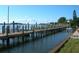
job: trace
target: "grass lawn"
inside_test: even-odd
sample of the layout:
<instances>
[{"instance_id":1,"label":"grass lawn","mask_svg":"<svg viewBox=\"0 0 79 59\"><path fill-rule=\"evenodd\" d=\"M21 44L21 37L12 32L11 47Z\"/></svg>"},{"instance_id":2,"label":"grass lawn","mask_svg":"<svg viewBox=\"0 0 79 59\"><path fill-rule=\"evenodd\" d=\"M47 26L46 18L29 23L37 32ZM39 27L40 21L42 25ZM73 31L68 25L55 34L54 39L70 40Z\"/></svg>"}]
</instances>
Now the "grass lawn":
<instances>
[{"instance_id":1,"label":"grass lawn","mask_svg":"<svg viewBox=\"0 0 79 59\"><path fill-rule=\"evenodd\" d=\"M70 39L67 43L66 42L62 48L61 48L59 52L62 53L79 53L79 39Z\"/></svg>"}]
</instances>

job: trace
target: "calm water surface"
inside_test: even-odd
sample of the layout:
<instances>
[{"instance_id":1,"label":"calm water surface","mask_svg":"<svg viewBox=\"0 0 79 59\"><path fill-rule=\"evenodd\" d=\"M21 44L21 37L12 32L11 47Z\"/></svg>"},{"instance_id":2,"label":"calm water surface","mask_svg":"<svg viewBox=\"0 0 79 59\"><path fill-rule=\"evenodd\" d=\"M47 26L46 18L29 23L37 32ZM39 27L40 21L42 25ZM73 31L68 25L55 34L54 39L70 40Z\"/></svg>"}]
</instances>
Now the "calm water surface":
<instances>
[{"instance_id":1,"label":"calm water surface","mask_svg":"<svg viewBox=\"0 0 79 59\"><path fill-rule=\"evenodd\" d=\"M26 43L27 44L22 45L12 48L8 49L2 52L6 52L17 53L24 53L22 52L27 53L36 53L39 52L39 53L43 52L41 53L45 52L43 53L49 52L52 48L56 47L60 42L61 44L61 40L62 41L66 38L68 37L69 33L65 31L58 33L57 34L48 36L38 40Z\"/></svg>"}]
</instances>

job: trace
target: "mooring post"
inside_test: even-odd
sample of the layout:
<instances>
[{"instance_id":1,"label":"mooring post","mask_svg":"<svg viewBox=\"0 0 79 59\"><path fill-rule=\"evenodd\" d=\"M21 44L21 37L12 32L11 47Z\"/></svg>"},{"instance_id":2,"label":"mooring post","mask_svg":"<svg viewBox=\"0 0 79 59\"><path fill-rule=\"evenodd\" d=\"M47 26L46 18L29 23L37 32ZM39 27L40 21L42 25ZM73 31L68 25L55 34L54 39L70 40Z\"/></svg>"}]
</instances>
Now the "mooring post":
<instances>
[{"instance_id":1,"label":"mooring post","mask_svg":"<svg viewBox=\"0 0 79 59\"><path fill-rule=\"evenodd\" d=\"M16 28L17 32L19 32L19 28L18 24Z\"/></svg>"},{"instance_id":2,"label":"mooring post","mask_svg":"<svg viewBox=\"0 0 79 59\"><path fill-rule=\"evenodd\" d=\"M17 32L19 32L19 28L18 24L16 28ZM19 36L17 36L18 44L19 42Z\"/></svg>"},{"instance_id":3,"label":"mooring post","mask_svg":"<svg viewBox=\"0 0 79 59\"><path fill-rule=\"evenodd\" d=\"M31 31L32 29L32 24L31 26Z\"/></svg>"},{"instance_id":4,"label":"mooring post","mask_svg":"<svg viewBox=\"0 0 79 59\"><path fill-rule=\"evenodd\" d=\"M7 32L6 30L7 34L6 32L7 36L7 40L6 38L7 42L7 48L10 44L10 41L8 35L10 33L10 29L8 24L7 28Z\"/></svg>"},{"instance_id":5,"label":"mooring post","mask_svg":"<svg viewBox=\"0 0 79 59\"><path fill-rule=\"evenodd\" d=\"M27 31L27 24L25 24L25 31Z\"/></svg>"},{"instance_id":6,"label":"mooring post","mask_svg":"<svg viewBox=\"0 0 79 59\"><path fill-rule=\"evenodd\" d=\"M37 25L38 25L36 21L36 28L37 30Z\"/></svg>"},{"instance_id":7,"label":"mooring post","mask_svg":"<svg viewBox=\"0 0 79 59\"><path fill-rule=\"evenodd\" d=\"M34 27L33 29L32 32L33 30L32 34L32 38L34 41Z\"/></svg>"},{"instance_id":8,"label":"mooring post","mask_svg":"<svg viewBox=\"0 0 79 59\"><path fill-rule=\"evenodd\" d=\"M29 22L28 24L28 31L29 29Z\"/></svg>"},{"instance_id":9,"label":"mooring post","mask_svg":"<svg viewBox=\"0 0 79 59\"><path fill-rule=\"evenodd\" d=\"M22 41L24 44L24 26L23 24L22 29L23 34L22 37Z\"/></svg>"},{"instance_id":10,"label":"mooring post","mask_svg":"<svg viewBox=\"0 0 79 59\"><path fill-rule=\"evenodd\" d=\"M5 32L5 21L2 27L2 32L4 35Z\"/></svg>"},{"instance_id":11,"label":"mooring post","mask_svg":"<svg viewBox=\"0 0 79 59\"><path fill-rule=\"evenodd\" d=\"M4 24L2 27L2 34L4 34L5 33Z\"/></svg>"},{"instance_id":12,"label":"mooring post","mask_svg":"<svg viewBox=\"0 0 79 59\"><path fill-rule=\"evenodd\" d=\"M15 22L13 20L13 33L14 33L16 29L15 28Z\"/></svg>"}]
</instances>

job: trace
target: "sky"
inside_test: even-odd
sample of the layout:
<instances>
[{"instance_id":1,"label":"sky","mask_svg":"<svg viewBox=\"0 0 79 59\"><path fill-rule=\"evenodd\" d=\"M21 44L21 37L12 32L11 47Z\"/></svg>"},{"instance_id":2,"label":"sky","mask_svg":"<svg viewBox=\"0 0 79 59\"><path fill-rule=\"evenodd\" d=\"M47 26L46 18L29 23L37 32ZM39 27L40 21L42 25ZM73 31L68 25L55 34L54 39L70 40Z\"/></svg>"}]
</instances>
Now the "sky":
<instances>
[{"instance_id":1,"label":"sky","mask_svg":"<svg viewBox=\"0 0 79 59\"><path fill-rule=\"evenodd\" d=\"M57 22L60 17L66 17L68 19L72 19L73 15L73 10L76 10L77 16L79 16L79 6L77 5L9 5L9 23L13 22L13 21L21 23L29 23L27 22L32 23L33 23L33 24L37 22L38 23L44 23L53 22ZM8 8L8 6L6 5L0 5L0 23L6 22L7 23Z\"/></svg>"}]
</instances>

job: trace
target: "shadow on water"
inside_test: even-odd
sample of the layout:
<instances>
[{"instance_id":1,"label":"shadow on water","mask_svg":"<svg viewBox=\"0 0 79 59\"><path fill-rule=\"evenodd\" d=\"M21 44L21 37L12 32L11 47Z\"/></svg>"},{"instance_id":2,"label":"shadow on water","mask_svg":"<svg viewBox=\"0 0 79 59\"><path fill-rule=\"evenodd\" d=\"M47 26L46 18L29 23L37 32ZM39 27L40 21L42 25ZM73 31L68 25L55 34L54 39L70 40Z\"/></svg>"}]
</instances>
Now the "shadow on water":
<instances>
[{"instance_id":1,"label":"shadow on water","mask_svg":"<svg viewBox=\"0 0 79 59\"><path fill-rule=\"evenodd\" d=\"M65 31L61 32L60 32L53 35L47 36L38 40L36 39L35 41L31 41L21 45L11 48L6 49L1 52L6 53L8 53L6 52L13 53L44 53L42 52L46 53L50 51L51 49L55 47L63 40L69 35L69 33ZM15 39L16 39L16 38L15 37Z\"/></svg>"}]
</instances>

